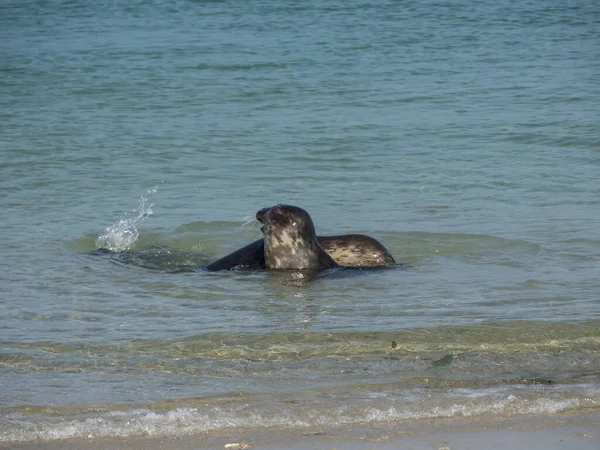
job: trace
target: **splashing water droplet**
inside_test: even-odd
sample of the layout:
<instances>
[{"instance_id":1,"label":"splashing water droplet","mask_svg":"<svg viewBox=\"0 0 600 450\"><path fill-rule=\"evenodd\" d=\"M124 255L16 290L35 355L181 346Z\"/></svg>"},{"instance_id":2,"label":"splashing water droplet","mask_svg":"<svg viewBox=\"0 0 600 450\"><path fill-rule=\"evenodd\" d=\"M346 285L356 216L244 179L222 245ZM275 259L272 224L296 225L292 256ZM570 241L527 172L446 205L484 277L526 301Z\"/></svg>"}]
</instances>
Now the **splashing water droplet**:
<instances>
[{"instance_id":1,"label":"splashing water droplet","mask_svg":"<svg viewBox=\"0 0 600 450\"><path fill-rule=\"evenodd\" d=\"M153 214L153 209L154 204L149 203L149 196L157 192L159 186L156 186L147 190L145 195L141 196L138 207L133 210L134 216L121 219L116 223L106 228L104 232L100 234L96 240L96 247L113 251L122 251L131 249L139 237L139 232L136 226L137 223L144 220L148 217Z\"/></svg>"}]
</instances>

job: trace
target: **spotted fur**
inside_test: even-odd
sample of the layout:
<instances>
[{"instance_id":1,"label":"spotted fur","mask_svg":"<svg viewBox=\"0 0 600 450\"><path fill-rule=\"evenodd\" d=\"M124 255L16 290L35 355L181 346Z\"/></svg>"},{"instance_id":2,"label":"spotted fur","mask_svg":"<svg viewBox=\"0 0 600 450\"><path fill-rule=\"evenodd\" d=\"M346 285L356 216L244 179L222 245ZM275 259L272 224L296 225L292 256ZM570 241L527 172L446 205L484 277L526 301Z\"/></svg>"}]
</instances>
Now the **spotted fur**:
<instances>
[{"instance_id":1,"label":"spotted fur","mask_svg":"<svg viewBox=\"0 0 600 450\"><path fill-rule=\"evenodd\" d=\"M274 266L280 267L289 266L311 265L315 259L310 256L312 252L316 252L322 265L326 267L332 267L331 259L340 266L349 267L378 267L394 265L395 261L389 251L378 241L370 236L355 234L332 236L316 236L317 242L329 257L323 256L321 252L313 248L303 252L299 251L301 247L298 234L294 240L290 233L283 233L272 241L265 252L265 239L259 239L208 265L206 269L212 271L238 269L262 269L269 268L264 258L267 251L276 260L269 262ZM267 228L265 221L266 215L272 208L268 207L258 211L256 215L257 220L264 224L263 233ZM298 218L306 215L312 225L312 220L306 211L296 208ZM273 250L279 246L279 251L273 254ZM314 234L314 224L310 227ZM284 205L277 205L284 210ZM289 253L286 255L286 245Z\"/></svg>"},{"instance_id":2,"label":"spotted fur","mask_svg":"<svg viewBox=\"0 0 600 450\"><path fill-rule=\"evenodd\" d=\"M387 249L377 240L369 236L357 234L349 234L351 235L333 236L319 236L318 240L323 249L341 266L350 267L370 267L387 266L395 264L395 260Z\"/></svg>"},{"instance_id":3,"label":"spotted fur","mask_svg":"<svg viewBox=\"0 0 600 450\"><path fill-rule=\"evenodd\" d=\"M339 266L323 249L317 239L313 222L309 214L301 208L288 205L276 205L276 206L262 210L257 213L257 219L264 223L263 230L265 236L264 245L265 266L269 269L294 269L321 270Z\"/></svg>"}]
</instances>

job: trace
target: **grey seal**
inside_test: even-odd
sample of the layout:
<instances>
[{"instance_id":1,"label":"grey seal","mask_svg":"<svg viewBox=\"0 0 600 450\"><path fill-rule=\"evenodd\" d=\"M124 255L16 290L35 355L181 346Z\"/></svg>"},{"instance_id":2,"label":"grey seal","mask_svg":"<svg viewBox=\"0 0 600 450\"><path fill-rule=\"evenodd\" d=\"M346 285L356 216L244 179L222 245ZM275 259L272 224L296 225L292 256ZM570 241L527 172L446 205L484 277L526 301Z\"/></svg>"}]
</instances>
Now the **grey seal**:
<instances>
[{"instance_id":1,"label":"grey seal","mask_svg":"<svg viewBox=\"0 0 600 450\"><path fill-rule=\"evenodd\" d=\"M338 267L334 259L322 248L317 239L315 228L311 217L304 209L289 205L277 205L270 208L265 208L257 213L257 219L264 224L262 230L265 236L264 241L264 248L265 268L272 269L321 270Z\"/></svg>"},{"instance_id":2,"label":"grey seal","mask_svg":"<svg viewBox=\"0 0 600 450\"><path fill-rule=\"evenodd\" d=\"M346 234L348 235L324 236L316 236L317 241L321 248L334 260L337 265L345 267L372 268L389 266L397 264L388 249L376 239L366 235L358 234ZM265 239L259 239L247 245L206 266L207 270L212 271L240 269L258 270L268 268L265 259ZM300 218L308 216L312 224L312 220L306 211L301 208L285 205L277 205L277 208L283 207L291 212L292 208L296 208ZM262 209L256 213L257 220L264 224L267 213L273 208L269 207Z\"/></svg>"}]
</instances>

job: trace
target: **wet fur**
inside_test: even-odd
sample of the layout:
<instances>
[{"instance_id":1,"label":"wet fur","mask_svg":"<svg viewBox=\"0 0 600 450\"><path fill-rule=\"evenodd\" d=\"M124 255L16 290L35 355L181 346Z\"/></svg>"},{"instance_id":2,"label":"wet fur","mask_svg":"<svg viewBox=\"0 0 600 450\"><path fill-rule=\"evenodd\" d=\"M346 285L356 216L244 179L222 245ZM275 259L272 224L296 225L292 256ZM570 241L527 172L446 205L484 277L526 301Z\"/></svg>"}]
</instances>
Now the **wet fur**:
<instances>
[{"instance_id":1,"label":"wet fur","mask_svg":"<svg viewBox=\"0 0 600 450\"><path fill-rule=\"evenodd\" d=\"M380 267L394 265L396 262L388 250L377 240L369 236L358 234L348 234L350 235L327 236L317 236L317 241L322 248L339 266L350 267ZM267 268L265 261L264 239L259 239L233 252L207 266L206 269L212 271L238 269L258 270ZM265 208L257 212L256 217L259 221L264 223L265 215L271 208Z\"/></svg>"},{"instance_id":2,"label":"wet fur","mask_svg":"<svg viewBox=\"0 0 600 450\"><path fill-rule=\"evenodd\" d=\"M287 205L276 205L265 212L261 211L256 215L263 220L265 266L269 269L290 269L321 270L338 266L336 262L325 252L318 242L311 217L306 211L298 207Z\"/></svg>"},{"instance_id":3,"label":"wet fur","mask_svg":"<svg viewBox=\"0 0 600 450\"><path fill-rule=\"evenodd\" d=\"M376 267L387 266L395 264L395 260L387 249L377 240L369 236L357 234L349 234L351 235L331 236L326 236L318 237L318 240L323 249L335 260L338 265L348 267Z\"/></svg>"},{"instance_id":4,"label":"wet fur","mask_svg":"<svg viewBox=\"0 0 600 450\"><path fill-rule=\"evenodd\" d=\"M264 239L261 238L253 242L242 248L237 250L206 266L206 270L213 271L240 269L258 270L266 268L264 254Z\"/></svg>"}]
</instances>

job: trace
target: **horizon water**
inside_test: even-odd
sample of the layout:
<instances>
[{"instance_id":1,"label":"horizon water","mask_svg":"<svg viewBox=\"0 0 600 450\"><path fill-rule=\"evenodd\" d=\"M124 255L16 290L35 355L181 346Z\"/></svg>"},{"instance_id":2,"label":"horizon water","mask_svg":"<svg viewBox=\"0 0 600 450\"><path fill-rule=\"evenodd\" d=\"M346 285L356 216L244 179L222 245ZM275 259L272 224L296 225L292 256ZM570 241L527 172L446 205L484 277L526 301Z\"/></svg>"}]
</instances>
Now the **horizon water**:
<instances>
[{"instance_id":1,"label":"horizon water","mask_svg":"<svg viewBox=\"0 0 600 450\"><path fill-rule=\"evenodd\" d=\"M235 430L290 429L315 432L343 426L412 423L433 419L486 419L600 412L600 41L600 10L590 2L503 1L405 2L154 1L122 2L5 2L0 8L0 230L3 246L0 268L0 443L151 436L167 437ZM206 272L201 267L262 236L255 211L279 203L292 203L309 211L319 234L365 233L379 239L401 264L384 270L330 271L307 283L291 282L289 274L261 271ZM97 247L118 253L99 255Z\"/></svg>"}]
</instances>

